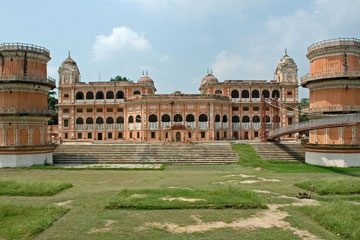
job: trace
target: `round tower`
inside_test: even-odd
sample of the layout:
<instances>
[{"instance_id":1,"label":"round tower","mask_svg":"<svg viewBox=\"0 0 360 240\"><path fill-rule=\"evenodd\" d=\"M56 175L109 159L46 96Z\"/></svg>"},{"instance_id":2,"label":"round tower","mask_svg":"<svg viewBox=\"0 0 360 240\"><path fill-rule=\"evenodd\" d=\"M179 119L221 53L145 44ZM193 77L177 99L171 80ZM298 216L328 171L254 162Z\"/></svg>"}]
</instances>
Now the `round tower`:
<instances>
[{"instance_id":1,"label":"round tower","mask_svg":"<svg viewBox=\"0 0 360 240\"><path fill-rule=\"evenodd\" d=\"M340 38L319 42L311 45L308 49L307 57L310 62L310 73L301 78L301 86L309 88L310 94L310 106L302 111L311 118L322 118L330 116L360 113L360 40L352 38ZM360 126L348 126L344 123L344 127L338 127L322 129L310 131L310 138L308 147L306 149L306 162L318 165L337 166L343 167L350 166L360 166Z\"/></svg>"},{"instance_id":2,"label":"round tower","mask_svg":"<svg viewBox=\"0 0 360 240\"><path fill-rule=\"evenodd\" d=\"M50 117L54 113L48 110L47 97L48 91L55 88L55 80L47 78L47 63L51 59L49 50L39 46L29 44L15 43L4 43L0 45L0 154L0 167L7 167L30 166L36 164L52 163L52 147L48 144L47 133L48 121Z\"/></svg>"}]
</instances>

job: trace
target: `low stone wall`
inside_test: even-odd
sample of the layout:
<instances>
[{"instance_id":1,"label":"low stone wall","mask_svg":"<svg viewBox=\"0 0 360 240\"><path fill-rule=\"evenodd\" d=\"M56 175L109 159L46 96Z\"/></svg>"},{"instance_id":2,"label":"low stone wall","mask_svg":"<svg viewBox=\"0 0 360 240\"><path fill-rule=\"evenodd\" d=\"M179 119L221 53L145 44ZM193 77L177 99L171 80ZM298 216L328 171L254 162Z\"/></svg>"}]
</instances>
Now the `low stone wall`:
<instances>
[{"instance_id":1,"label":"low stone wall","mask_svg":"<svg viewBox=\"0 0 360 240\"><path fill-rule=\"evenodd\" d=\"M53 157L52 153L55 146L23 146L21 147L0 147L0 168L5 167L27 167L35 165L53 164Z\"/></svg>"}]
</instances>

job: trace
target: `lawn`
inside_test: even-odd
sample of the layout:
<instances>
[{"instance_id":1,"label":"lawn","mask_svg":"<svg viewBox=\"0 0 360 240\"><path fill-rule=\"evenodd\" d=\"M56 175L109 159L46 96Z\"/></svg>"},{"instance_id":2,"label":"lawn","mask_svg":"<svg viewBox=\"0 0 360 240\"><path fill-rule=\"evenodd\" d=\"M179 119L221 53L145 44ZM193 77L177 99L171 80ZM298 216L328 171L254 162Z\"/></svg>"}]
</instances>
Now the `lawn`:
<instances>
[{"instance_id":1,"label":"lawn","mask_svg":"<svg viewBox=\"0 0 360 240\"><path fill-rule=\"evenodd\" d=\"M360 178L325 178L327 179L309 180L304 181L294 184L297 186L303 189L313 191L321 195L334 194L360 194Z\"/></svg>"},{"instance_id":2,"label":"lawn","mask_svg":"<svg viewBox=\"0 0 360 240\"><path fill-rule=\"evenodd\" d=\"M0 179L0 195L17 196L52 196L62 191L71 187L72 187L72 184L59 182L27 182L11 181L9 180L5 181L1 181Z\"/></svg>"},{"instance_id":3,"label":"lawn","mask_svg":"<svg viewBox=\"0 0 360 240\"><path fill-rule=\"evenodd\" d=\"M312 195L321 205L299 207L295 194L304 190L294 185L308 180L320 184L316 189L324 187L320 180L325 179L336 179L351 183L360 179L360 172L356 169L339 171L325 168L317 168L304 164L277 162L268 163L256 157L248 146L242 146L240 164L210 165L168 165L163 171L129 170L78 170L66 171L59 169L0 169L0 182L25 183L29 185L43 183L71 184L72 187L49 196L20 196L0 195L1 206L16 206L23 211L21 216L30 216L19 222L23 227L19 234L12 233L13 239L103 239L139 239L143 240L164 239L178 240L197 239L302 239L304 232L323 239L341 239L359 231L359 226L351 223L359 222L354 213L359 212L357 205L360 201L360 194L336 194L320 195L316 192ZM241 209L224 207L250 203L261 207ZM321 219L333 218L336 213L345 217L324 224ZM11 238L3 232L9 228L0 225L0 239ZM10 215L5 208L0 208L0 216ZM115 203L116 209L107 209L108 203ZM2 218L2 224L8 224L11 217ZM35 219L46 219L40 224L35 224ZM224 204L216 209L208 208L217 204ZM337 224L346 220L347 224L343 224L339 229ZM26 228L27 224L43 227ZM268 209L261 208L263 204L268 205ZM284 206L275 211L274 206ZM172 209L158 209L164 206ZM188 199L198 199L192 203ZM26 187L26 191L34 188ZM342 188L341 183L337 188Z\"/></svg>"}]
</instances>

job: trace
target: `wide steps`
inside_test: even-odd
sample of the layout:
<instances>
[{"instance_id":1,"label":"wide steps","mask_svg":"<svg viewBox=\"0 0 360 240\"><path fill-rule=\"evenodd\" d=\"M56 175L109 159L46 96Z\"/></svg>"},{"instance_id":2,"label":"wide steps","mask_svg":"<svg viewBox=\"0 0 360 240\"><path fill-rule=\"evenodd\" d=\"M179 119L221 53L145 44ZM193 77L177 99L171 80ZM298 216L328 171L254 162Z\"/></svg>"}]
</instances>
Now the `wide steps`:
<instances>
[{"instance_id":1,"label":"wide steps","mask_svg":"<svg viewBox=\"0 0 360 240\"><path fill-rule=\"evenodd\" d=\"M277 160L298 161L305 161L305 150L301 144L292 144L270 143L250 143L251 145L258 154L260 156L265 160Z\"/></svg>"}]
</instances>

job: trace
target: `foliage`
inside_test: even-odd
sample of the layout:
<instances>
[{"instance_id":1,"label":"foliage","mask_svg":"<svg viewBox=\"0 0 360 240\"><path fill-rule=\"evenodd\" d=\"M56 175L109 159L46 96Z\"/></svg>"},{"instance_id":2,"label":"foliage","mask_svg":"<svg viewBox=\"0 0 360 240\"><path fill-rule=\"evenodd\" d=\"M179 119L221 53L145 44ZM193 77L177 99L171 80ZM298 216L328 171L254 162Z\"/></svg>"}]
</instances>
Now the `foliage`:
<instances>
[{"instance_id":1,"label":"foliage","mask_svg":"<svg viewBox=\"0 0 360 240\"><path fill-rule=\"evenodd\" d=\"M163 189L129 190L125 189L116 195L107 205L107 209L140 209L144 210L167 209L224 209L229 208L240 209L263 208L267 208L261 202L260 198L254 192L243 190L227 189L223 189L212 191L179 189ZM179 200L179 198L194 199L202 199L200 200L191 202ZM173 200L163 200L164 197L169 199L173 198Z\"/></svg>"},{"instance_id":2,"label":"foliage","mask_svg":"<svg viewBox=\"0 0 360 240\"><path fill-rule=\"evenodd\" d=\"M304 181L294 184L298 187L308 190L313 190L317 193L321 195L334 194L356 194L360 193L360 179L358 178L325 178L327 179L309 180Z\"/></svg>"},{"instance_id":3,"label":"foliage","mask_svg":"<svg viewBox=\"0 0 360 240\"><path fill-rule=\"evenodd\" d=\"M27 239L31 238L35 235L40 233L49 227L54 222L68 211L68 209L56 207L39 207L29 206L10 204L3 204L3 202L0 206L0 239Z\"/></svg>"},{"instance_id":4,"label":"foliage","mask_svg":"<svg viewBox=\"0 0 360 240\"><path fill-rule=\"evenodd\" d=\"M51 196L55 195L63 190L67 189L73 186L72 185L72 184L67 183L55 182L47 182L49 183L43 182L31 183L27 182L5 181L0 181L0 195L17 196Z\"/></svg>"},{"instance_id":5,"label":"foliage","mask_svg":"<svg viewBox=\"0 0 360 240\"><path fill-rule=\"evenodd\" d=\"M328 204L324 204L317 206L304 206L299 208L299 210L307 215L324 227L335 234L345 239L360 239L360 205L355 204L343 201L336 201Z\"/></svg>"},{"instance_id":6,"label":"foliage","mask_svg":"<svg viewBox=\"0 0 360 240\"><path fill-rule=\"evenodd\" d=\"M56 92L54 91L49 91L47 97L48 105L48 109L56 111L56 116L52 116L50 120L48 122L49 125L57 125L58 123L58 116L57 109L58 99L56 97Z\"/></svg>"},{"instance_id":7,"label":"foliage","mask_svg":"<svg viewBox=\"0 0 360 240\"><path fill-rule=\"evenodd\" d=\"M302 98L298 106L299 112L299 122L307 121L309 120L308 117L304 116L300 114L302 108L310 107L309 106L310 101L309 98Z\"/></svg>"},{"instance_id":8,"label":"foliage","mask_svg":"<svg viewBox=\"0 0 360 240\"><path fill-rule=\"evenodd\" d=\"M121 75L117 75L116 77L110 79L110 81L128 81L132 82L129 78L120 76Z\"/></svg>"}]
</instances>

